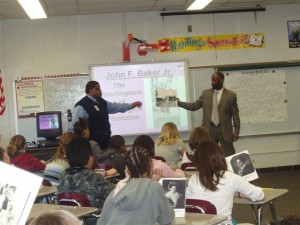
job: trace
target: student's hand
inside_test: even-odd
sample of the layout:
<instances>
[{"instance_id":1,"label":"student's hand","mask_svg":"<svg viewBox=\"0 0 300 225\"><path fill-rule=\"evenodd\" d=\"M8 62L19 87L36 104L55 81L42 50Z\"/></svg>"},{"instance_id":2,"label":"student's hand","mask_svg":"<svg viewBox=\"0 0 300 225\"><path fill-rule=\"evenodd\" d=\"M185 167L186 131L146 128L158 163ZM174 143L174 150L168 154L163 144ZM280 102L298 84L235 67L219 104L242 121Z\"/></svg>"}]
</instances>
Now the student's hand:
<instances>
[{"instance_id":1,"label":"student's hand","mask_svg":"<svg viewBox=\"0 0 300 225\"><path fill-rule=\"evenodd\" d=\"M133 108L138 107L140 108L142 106L142 102L138 101L134 102L133 101L132 106Z\"/></svg>"},{"instance_id":2,"label":"student's hand","mask_svg":"<svg viewBox=\"0 0 300 225\"><path fill-rule=\"evenodd\" d=\"M151 179L158 181L161 179L162 175L162 171L159 169L154 169L152 172L150 178L151 176Z\"/></svg>"},{"instance_id":3,"label":"student's hand","mask_svg":"<svg viewBox=\"0 0 300 225\"><path fill-rule=\"evenodd\" d=\"M39 160L42 162L40 163L47 164L47 162L43 160Z\"/></svg>"}]
</instances>

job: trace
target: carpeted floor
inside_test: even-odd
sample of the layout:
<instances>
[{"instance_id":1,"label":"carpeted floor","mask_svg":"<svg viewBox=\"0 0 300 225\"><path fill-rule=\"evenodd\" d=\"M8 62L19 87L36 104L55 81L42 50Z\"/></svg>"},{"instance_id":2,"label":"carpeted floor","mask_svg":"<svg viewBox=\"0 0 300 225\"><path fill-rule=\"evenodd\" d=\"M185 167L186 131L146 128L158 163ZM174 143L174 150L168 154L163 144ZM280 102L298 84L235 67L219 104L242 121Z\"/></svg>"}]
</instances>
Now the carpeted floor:
<instances>
[{"instance_id":1,"label":"carpeted floor","mask_svg":"<svg viewBox=\"0 0 300 225\"><path fill-rule=\"evenodd\" d=\"M299 168L295 169L294 168L290 168L283 171L279 171L267 172L258 172L259 177L257 180L250 182L256 185L265 188L278 188L287 189L290 191L285 195L280 197L274 201L275 207L277 214L278 218L285 218L291 215L296 215L300 217L300 172ZM237 220L238 223L255 223L252 215L251 206L234 205L232 217ZM272 218L269 205L265 205L262 210L263 220L263 224L266 224L272 221Z\"/></svg>"}]
</instances>

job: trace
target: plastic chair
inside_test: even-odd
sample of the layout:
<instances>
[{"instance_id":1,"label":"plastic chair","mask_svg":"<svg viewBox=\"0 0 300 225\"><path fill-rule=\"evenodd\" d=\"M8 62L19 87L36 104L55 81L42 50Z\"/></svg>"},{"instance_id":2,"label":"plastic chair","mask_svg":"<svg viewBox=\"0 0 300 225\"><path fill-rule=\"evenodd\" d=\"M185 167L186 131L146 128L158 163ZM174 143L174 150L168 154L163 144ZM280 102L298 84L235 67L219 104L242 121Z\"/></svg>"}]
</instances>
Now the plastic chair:
<instances>
[{"instance_id":1,"label":"plastic chair","mask_svg":"<svg viewBox=\"0 0 300 225\"><path fill-rule=\"evenodd\" d=\"M181 169L184 171L197 171L197 169L193 164L192 162L186 162L181 164Z\"/></svg>"},{"instance_id":2,"label":"plastic chair","mask_svg":"<svg viewBox=\"0 0 300 225\"><path fill-rule=\"evenodd\" d=\"M57 200L59 205L73 206L84 207L91 207L90 201L89 200L86 195L82 193L72 192L62 192L57 195ZM99 218L100 216L100 212L98 211L97 213L93 213L89 215L84 216L81 218Z\"/></svg>"},{"instance_id":3,"label":"plastic chair","mask_svg":"<svg viewBox=\"0 0 300 225\"><path fill-rule=\"evenodd\" d=\"M42 184L44 186L52 186L51 182L49 180L45 179L43 179Z\"/></svg>"},{"instance_id":4,"label":"plastic chair","mask_svg":"<svg viewBox=\"0 0 300 225\"><path fill-rule=\"evenodd\" d=\"M217 212L216 208L214 204L210 202L205 200L195 199L186 199L186 212L194 213L211 214L216 215L217 213Z\"/></svg>"},{"instance_id":5,"label":"plastic chair","mask_svg":"<svg viewBox=\"0 0 300 225\"><path fill-rule=\"evenodd\" d=\"M153 156L152 158L158 160L162 160L160 161L166 162L165 158L160 156Z\"/></svg>"},{"instance_id":6,"label":"plastic chair","mask_svg":"<svg viewBox=\"0 0 300 225\"><path fill-rule=\"evenodd\" d=\"M90 207L90 202L86 195L81 193L69 192L62 192L57 195L57 200L59 205L77 206L82 207Z\"/></svg>"},{"instance_id":7,"label":"plastic chair","mask_svg":"<svg viewBox=\"0 0 300 225\"><path fill-rule=\"evenodd\" d=\"M112 166L108 164L94 164L93 167L94 171L96 169L104 169L106 171L112 169Z\"/></svg>"}]
</instances>

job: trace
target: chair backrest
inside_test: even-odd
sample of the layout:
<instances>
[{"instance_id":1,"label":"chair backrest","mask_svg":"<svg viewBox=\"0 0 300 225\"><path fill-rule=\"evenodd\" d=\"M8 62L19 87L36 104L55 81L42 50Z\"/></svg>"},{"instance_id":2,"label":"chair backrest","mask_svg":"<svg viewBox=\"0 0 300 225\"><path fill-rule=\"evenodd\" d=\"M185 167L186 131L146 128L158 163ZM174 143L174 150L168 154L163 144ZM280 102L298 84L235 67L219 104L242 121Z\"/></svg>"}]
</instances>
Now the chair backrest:
<instances>
[{"instance_id":1,"label":"chair backrest","mask_svg":"<svg viewBox=\"0 0 300 225\"><path fill-rule=\"evenodd\" d=\"M158 160L162 160L160 161L166 162L165 158L160 156L153 156L152 158Z\"/></svg>"},{"instance_id":2,"label":"chair backrest","mask_svg":"<svg viewBox=\"0 0 300 225\"><path fill-rule=\"evenodd\" d=\"M184 171L197 171L197 169L193 164L192 162L186 162L181 164L181 169Z\"/></svg>"},{"instance_id":3,"label":"chair backrest","mask_svg":"<svg viewBox=\"0 0 300 225\"><path fill-rule=\"evenodd\" d=\"M86 195L81 193L69 192L62 192L57 195L57 200L59 205L79 206L86 207L91 207L90 202Z\"/></svg>"},{"instance_id":4,"label":"chair backrest","mask_svg":"<svg viewBox=\"0 0 300 225\"><path fill-rule=\"evenodd\" d=\"M214 204L208 201L197 199L186 199L186 212L195 213L209 214L213 214L216 215L217 213L217 212L216 208Z\"/></svg>"},{"instance_id":5,"label":"chair backrest","mask_svg":"<svg viewBox=\"0 0 300 225\"><path fill-rule=\"evenodd\" d=\"M44 178L42 181L42 185L45 186L52 186L51 182L48 180Z\"/></svg>"},{"instance_id":6,"label":"chair backrest","mask_svg":"<svg viewBox=\"0 0 300 225\"><path fill-rule=\"evenodd\" d=\"M94 164L93 167L94 171L96 169L103 169L107 171L108 170L112 169L112 166L108 164Z\"/></svg>"}]
</instances>

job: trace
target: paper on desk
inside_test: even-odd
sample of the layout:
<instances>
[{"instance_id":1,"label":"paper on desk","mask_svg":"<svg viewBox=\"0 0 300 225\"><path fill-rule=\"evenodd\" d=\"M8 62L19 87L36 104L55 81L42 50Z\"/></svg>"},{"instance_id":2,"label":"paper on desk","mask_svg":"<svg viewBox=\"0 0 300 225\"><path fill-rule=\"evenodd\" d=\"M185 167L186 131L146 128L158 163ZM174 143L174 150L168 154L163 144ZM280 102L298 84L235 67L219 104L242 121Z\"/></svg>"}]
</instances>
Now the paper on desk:
<instances>
[{"instance_id":1,"label":"paper on desk","mask_svg":"<svg viewBox=\"0 0 300 225\"><path fill-rule=\"evenodd\" d=\"M226 157L226 161L228 170L233 172L238 175L242 176L244 178L248 181L250 181L254 180L258 178L258 175L250 157L248 150L246 150L236 154Z\"/></svg>"},{"instance_id":2,"label":"paper on desk","mask_svg":"<svg viewBox=\"0 0 300 225\"><path fill-rule=\"evenodd\" d=\"M38 176L16 167L0 162L0 171L1 175L0 180L0 224L11 225L23 225L25 224L40 187L43 178Z\"/></svg>"}]
</instances>

